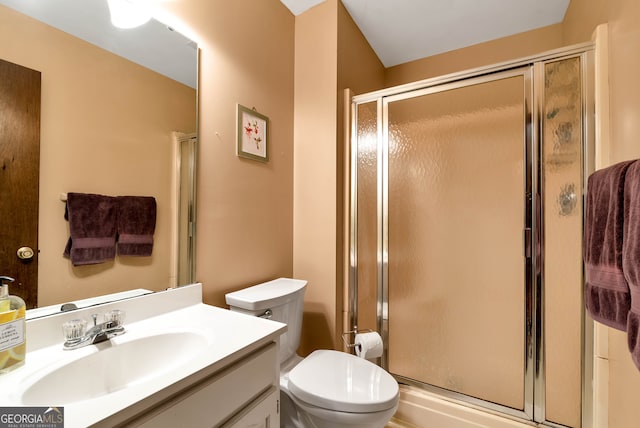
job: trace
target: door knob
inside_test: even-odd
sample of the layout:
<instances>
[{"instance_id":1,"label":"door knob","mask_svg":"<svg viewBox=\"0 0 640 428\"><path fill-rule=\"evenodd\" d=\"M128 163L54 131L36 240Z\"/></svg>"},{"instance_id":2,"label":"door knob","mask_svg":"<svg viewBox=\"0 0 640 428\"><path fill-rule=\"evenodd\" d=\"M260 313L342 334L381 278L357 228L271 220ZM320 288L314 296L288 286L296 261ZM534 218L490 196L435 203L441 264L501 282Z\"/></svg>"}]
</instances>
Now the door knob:
<instances>
[{"instance_id":1,"label":"door knob","mask_svg":"<svg viewBox=\"0 0 640 428\"><path fill-rule=\"evenodd\" d=\"M27 260L32 259L34 255L34 250L29 247L24 246L26 247L22 247L17 250L17 257L23 260Z\"/></svg>"}]
</instances>

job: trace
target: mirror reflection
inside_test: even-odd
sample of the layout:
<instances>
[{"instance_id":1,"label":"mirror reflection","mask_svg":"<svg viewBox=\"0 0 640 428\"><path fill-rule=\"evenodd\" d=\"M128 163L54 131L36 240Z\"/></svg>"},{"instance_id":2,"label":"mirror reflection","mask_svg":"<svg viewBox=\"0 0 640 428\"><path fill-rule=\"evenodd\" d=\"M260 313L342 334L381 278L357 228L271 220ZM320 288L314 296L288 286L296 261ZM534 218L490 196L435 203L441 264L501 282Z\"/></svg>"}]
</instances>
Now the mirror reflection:
<instances>
[{"instance_id":1,"label":"mirror reflection","mask_svg":"<svg viewBox=\"0 0 640 428\"><path fill-rule=\"evenodd\" d=\"M0 134L0 163L5 174L28 170L37 177L32 186L13 179L2 184L3 207L11 200L11 215L0 216L0 234L3 238L0 266L12 266L0 274L16 277L10 293L23 296L28 288L35 291L28 296L28 307L53 305L136 289L155 291L192 282L193 246L188 231L192 229L193 180L196 137L196 113L197 47L194 42L153 19L139 28L123 30L111 26L106 0L0 0L0 61L38 72L40 80L39 114L39 155L26 166L17 166L18 157L8 153L17 138ZM152 196L157 202L156 224L151 257L120 257L98 264L75 266L63 254L69 235L69 224L64 218L66 194L71 192L118 196ZM33 221L26 221L19 205L28 199L37 213ZM32 259L20 259L17 249L28 247L35 249ZM0 128L12 127L22 120L12 116L10 124L0 122ZM0 113L7 112L9 102L0 102ZM0 77L13 83L10 76ZM35 196L27 196L30 188Z\"/></svg>"}]
</instances>

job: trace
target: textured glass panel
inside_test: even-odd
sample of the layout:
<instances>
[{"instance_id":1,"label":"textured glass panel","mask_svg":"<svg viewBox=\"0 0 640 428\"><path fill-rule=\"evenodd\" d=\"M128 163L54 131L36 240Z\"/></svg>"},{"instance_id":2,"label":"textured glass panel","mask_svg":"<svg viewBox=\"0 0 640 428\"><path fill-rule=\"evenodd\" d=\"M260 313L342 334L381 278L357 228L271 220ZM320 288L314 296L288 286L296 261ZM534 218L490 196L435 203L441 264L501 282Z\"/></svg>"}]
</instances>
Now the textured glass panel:
<instances>
[{"instance_id":1,"label":"textured glass panel","mask_svg":"<svg viewBox=\"0 0 640 428\"><path fill-rule=\"evenodd\" d=\"M524 409L525 281L522 234L524 223L524 78L519 76L389 103L389 370L395 374L518 409Z\"/></svg>"},{"instance_id":2,"label":"textured glass panel","mask_svg":"<svg viewBox=\"0 0 640 428\"><path fill-rule=\"evenodd\" d=\"M377 124L377 102L372 102L358 105L357 114L357 168L358 238L357 280L358 284L358 328L376 329L377 285Z\"/></svg>"},{"instance_id":3,"label":"textured glass panel","mask_svg":"<svg viewBox=\"0 0 640 428\"><path fill-rule=\"evenodd\" d=\"M582 143L580 58L573 58L545 64L545 86L543 116L542 147L544 229L544 270L545 322L546 416L548 420L572 427L580 426L581 385L581 329L582 305L581 300L582 266L581 262L582 214L581 148Z\"/></svg>"}]
</instances>

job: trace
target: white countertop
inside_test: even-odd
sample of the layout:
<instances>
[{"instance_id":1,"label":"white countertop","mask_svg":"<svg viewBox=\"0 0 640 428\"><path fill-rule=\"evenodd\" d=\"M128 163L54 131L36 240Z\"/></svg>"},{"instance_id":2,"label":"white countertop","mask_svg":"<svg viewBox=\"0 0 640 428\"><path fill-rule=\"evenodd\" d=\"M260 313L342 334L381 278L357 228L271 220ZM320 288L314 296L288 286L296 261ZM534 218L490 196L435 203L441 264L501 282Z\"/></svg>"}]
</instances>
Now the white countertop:
<instances>
[{"instance_id":1,"label":"white countertop","mask_svg":"<svg viewBox=\"0 0 640 428\"><path fill-rule=\"evenodd\" d=\"M184 388L187 382L194 382L213 373L228 364L240 355L248 354L271 341L276 341L286 329L285 324L240 314L224 309L203 304L201 300L201 285L197 284L90 308L27 321L27 339L28 351L25 365L0 377L0 402L4 406L31 406L64 407L65 427L84 427L96 424L111 424L125 420L137 412L141 401L147 407L163 400L175 392L175 388ZM51 398L41 403L24 403L23 392L44 375L71 362L112 347L146 336L171 333L193 332L206 339L205 345L173 367L163 370L162 375L141 380L134 384L98 397L67 403L56 402L56 390L51 391ZM127 314L124 324L127 332L101 344L91 345L75 350L63 350L62 322L75 318L87 318L94 312L104 312L111 309L124 309ZM170 366L176 361L171 358L178 350L166 349L166 359ZM89 378L69 380L69 384L93 380ZM67 386L63 383L58 386L62 390ZM95 377L103 377L101 370Z\"/></svg>"}]
</instances>

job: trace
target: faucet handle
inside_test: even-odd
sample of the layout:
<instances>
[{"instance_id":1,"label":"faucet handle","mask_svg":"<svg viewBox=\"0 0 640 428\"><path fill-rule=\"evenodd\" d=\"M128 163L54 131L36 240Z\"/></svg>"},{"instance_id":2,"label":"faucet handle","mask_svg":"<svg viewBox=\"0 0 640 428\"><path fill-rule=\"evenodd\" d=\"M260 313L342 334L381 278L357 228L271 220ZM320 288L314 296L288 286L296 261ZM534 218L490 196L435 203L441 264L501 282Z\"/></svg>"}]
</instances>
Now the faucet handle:
<instances>
[{"instance_id":1,"label":"faucet handle","mask_svg":"<svg viewBox=\"0 0 640 428\"><path fill-rule=\"evenodd\" d=\"M86 330L87 321L82 319L75 319L63 323L63 330L66 342L78 340L84 337Z\"/></svg>"},{"instance_id":2,"label":"faucet handle","mask_svg":"<svg viewBox=\"0 0 640 428\"><path fill-rule=\"evenodd\" d=\"M116 309L109 311L104 314L104 323L112 323L112 327L117 327L122 325L124 321L125 317L125 312L121 310Z\"/></svg>"}]
</instances>

